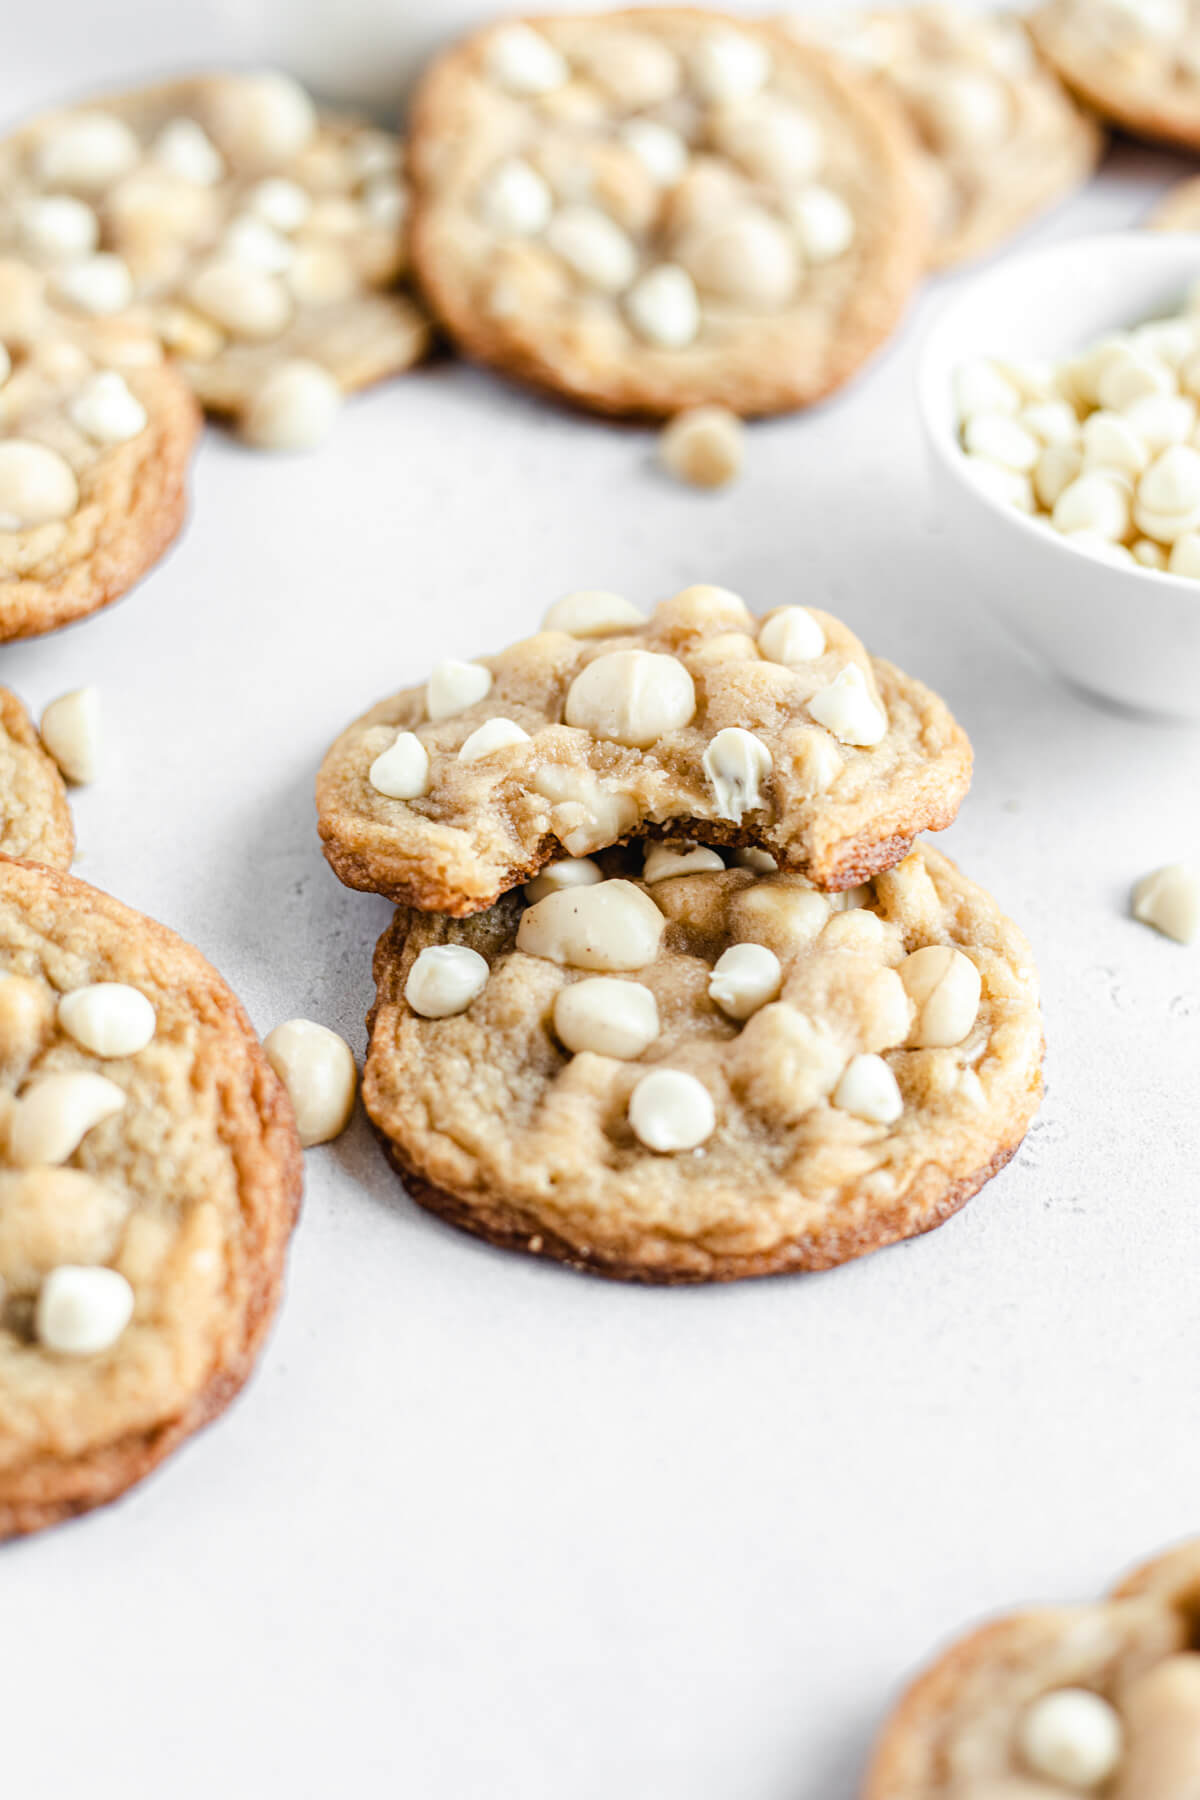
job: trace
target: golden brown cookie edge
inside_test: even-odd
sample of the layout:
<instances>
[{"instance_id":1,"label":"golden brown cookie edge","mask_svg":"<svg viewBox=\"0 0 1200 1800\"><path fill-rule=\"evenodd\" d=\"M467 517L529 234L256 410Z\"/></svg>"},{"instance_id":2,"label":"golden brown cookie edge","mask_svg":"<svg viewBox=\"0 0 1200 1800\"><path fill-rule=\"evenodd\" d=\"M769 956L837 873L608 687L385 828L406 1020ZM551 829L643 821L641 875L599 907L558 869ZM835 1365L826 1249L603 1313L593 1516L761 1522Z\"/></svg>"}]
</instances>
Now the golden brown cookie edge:
<instances>
[{"instance_id":1,"label":"golden brown cookie edge","mask_svg":"<svg viewBox=\"0 0 1200 1800\"><path fill-rule=\"evenodd\" d=\"M74 826L65 783L57 765L44 747L30 716L21 701L11 690L0 686L0 730L36 758L43 773L50 809L36 844L22 859L66 871L70 868L75 848Z\"/></svg>"}]
</instances>

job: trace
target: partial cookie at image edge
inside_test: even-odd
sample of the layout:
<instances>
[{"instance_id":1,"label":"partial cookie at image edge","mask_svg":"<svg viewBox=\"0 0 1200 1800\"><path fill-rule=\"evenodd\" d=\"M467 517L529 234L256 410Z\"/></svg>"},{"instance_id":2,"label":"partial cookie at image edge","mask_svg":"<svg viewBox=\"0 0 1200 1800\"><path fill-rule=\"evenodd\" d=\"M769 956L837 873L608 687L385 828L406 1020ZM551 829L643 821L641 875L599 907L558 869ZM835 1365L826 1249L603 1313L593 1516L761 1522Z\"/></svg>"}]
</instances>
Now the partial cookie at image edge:
<instances>
[{"instance_id":1,"label":"partial cookie at image edge","mask_svg":"<svg viewBox=\"0 0 1200 1800\"><path fill-rule=\"evenodd\" d=\"M0 855L44 864L63 870L69 869L74 851L74 829L66 788L59 769L43 745L24 706L13 692L0 686L0 772L7 766L7 776L0 774Z\"/></svg>"},{"instance_id":2,"label":"partial cookie at image edge","mask_svg":"<svg viewBox=\"0 0 1200 1800\"><path fill-rule=\"evenodd\" d=\"M1188 150L1200 150L1200 106L1174 106L1161 98L1146 95L1133 83L1123 82L1075 51L1069 30L1060 28L1049 5L1032 14L1027 22L1039 50L1078 99L1105 120L1133 136Z\"/></svg>"}]
</instances>

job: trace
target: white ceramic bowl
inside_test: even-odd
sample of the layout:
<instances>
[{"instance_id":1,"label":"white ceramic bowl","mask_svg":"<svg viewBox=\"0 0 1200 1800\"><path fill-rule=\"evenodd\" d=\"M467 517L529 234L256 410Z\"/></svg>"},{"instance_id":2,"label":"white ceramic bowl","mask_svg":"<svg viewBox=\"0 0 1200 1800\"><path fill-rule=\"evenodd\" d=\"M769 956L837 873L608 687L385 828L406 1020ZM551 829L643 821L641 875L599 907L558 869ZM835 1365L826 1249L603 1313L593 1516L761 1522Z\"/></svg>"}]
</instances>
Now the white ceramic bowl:
<instances>
[{"instance_id":1,"label":"white ceramic bowl","mask_svg":"<svg viewBox=\"0 0 1200 1800\"><path fill-rule=\"evenodd\" d=\"M952 384L956 368L973 357L1054 358L1084 348L1105 334L1179 311L1188 288L1200 275L1200 235L1142 231L1082 238L1006 260L979 277L945 306L928 331L920 359L917 394L929 451L936 508L961 560L964 577L986 600L1018 639L1077 687L1129 707L1178 718L1200 718L1200 582L1100 561L1066 542L1052 530L983 493L970 476L957 436Z\"/></svg>"}]
</instances>

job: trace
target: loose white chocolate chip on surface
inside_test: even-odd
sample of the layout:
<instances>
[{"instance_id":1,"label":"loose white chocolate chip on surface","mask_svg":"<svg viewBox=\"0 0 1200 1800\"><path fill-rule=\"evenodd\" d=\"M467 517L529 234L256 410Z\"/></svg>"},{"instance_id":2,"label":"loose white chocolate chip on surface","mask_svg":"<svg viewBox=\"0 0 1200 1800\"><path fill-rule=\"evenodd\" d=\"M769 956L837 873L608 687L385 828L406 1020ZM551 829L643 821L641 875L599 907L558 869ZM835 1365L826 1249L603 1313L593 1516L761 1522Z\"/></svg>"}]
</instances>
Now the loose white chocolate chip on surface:
<instances>
[{"instance_id":1,"label":"loose white chocolate chip on surface","mask_svg":"<svg viewBox=\"0 0 1200 1800\"><path fill-rule=\"evenodd\" d=\"M430 721L435 723L463 712L487 696L493 684L492 673L480 664L448 660L433 667L426 689L426 709Z\"/></svg>"},{"instance_id":2,"label":"loose white chocolate chip on surface","mask_svg":"<svg viewBox=\"0 0 1200 1800\"><path fill-rule=\"evenodd\" d=\"M628 1111L629 1122L636 1137L649 1149L662 1153L671 1153L693 1149L707 1141L715 1128L715 1109L711 1095L697 1078L683 1071L658 1069L643 1077L631 1094Z\"/></svg>"},{"instance_id":3,"label":"loose white chocolate chip on surface","mask_svg":"<svg viewBox=\"0 0 1200 1800\"><path fill-rule=\"evenodd\" d=\"M36 260L42 262L76 261L93 254L99 240L99 221L93 209L83 201L68 195L47 195L26 200L19 209L18 226L23 249Z\"/></svg>"},{"instance_id":4,"label":"loose white chocolate chip on surface","mask_svg":"<svg viewBox=\"0 0 1200 1800\"><path fill-rule=\"evenodd\" d=\"M544 235L545 244L580 278L604 293L617 294L629 287L637 274L638 254L632 241L609 216L592 205L578 204L564 207L552 217Z\"/></svg>"},{"instance_id":5,"label":"loose white chocolate chip on surface","mask_svg":"<svg viewBox=\"0 0 1200 1800\"><path fill-rule=\"evenodd\" d=\"M543 630L561 631L578 638L601 637L640 628L645 624L645 615L623 596L604 590L580 590L565 596L550 607L543 621Z\"/></svg>"},{"instance_id":6,"label":"loose white chocolate chip on surface","mask_svg":"<svg viewBox=\"0 0 1200 1800\"><path fill-rule=\"evenodd\" d=\"M809 610L801 606L786 606L771 614L761 627L758 636L758 646L762 655L771 661L787 666L799 665L820 657L826 649L825 632Z\"/></svg>"},{"instance_id":7,"label":"loose white chocolate chip on surface","mask_svg":"<svg viewBox=\"0 0 1200 1800\"><path fill-rule=\"evenodd\" d=\"M79 492L75 475L69 464L55 451L37 442L14 437L0 442L0 530L14 531L65 519L75 512L79 503Z\"/></svg>"},{"instance_id":8,"label":"loose white chocolate chip on surface","mask_svg":"<svg viewBox=\"0 0 1200 1800\"><path fill-rule=\"evenodd\" d=\"M662 431L659 446L659 459L670 473L694 486L709 488L724 486L740 474L745 454L745 427L740 418L726 408L714 405L695 408L675 416Z\"/></svg>"},{"instance_id":9,"label":"loose white chocolate chip on surface","mask_svg":"<svg viewBox=\"0 0 1200 1800\"><path fill-rule=\"evenodd\" d=\"M745 814L762 809L767 804L761 786L773 771L773 759L767 746L750 732L740 727L727 727L718 732L708 745L702 760L704 770L713 788L718 816L740 825Z\"/></svg>"},{"instance_id":10,"label":"loose white chocolate chip on surface","mask_svg":"<svg viewBox=\"0 0 1200 1800\"><path fill-rule=\"evenodd\" d=\"M57 297L80 311L97 316L107 316L121 312L131 305L134 297L134 284L128 266L120 256L104 251L70 264L56 272L53 285Z\"/></svg>"},{"instance_id":11,"label":"loose white chocolate chip on surface","mask_svg":"<svg viewBox=\"0 0 1200 1800\"><path fill-rule=\"evenodd\" d=\"M1019 1748L1028 1767L1038 1775L1081 1789L1096 1788L1114 1772L1122 1755L1123 1731L1119 1715L1103 1697L1084 1689L1064 1688L1043 1696L1026 1710L1019 1728Z\"/></svg>"},{"instance_id":12,"label":"loose white chocolate chip on surface","mask_svg":"<svg viewBox=\"0 0 1200 1800\"><path fill-rule=\"evenodd\" d=\"M65 1163L93 1127L123 1109L127 1100L123 1089L107 1078L87 1071L53 1073L36 1078L14 1102L9 1119L9 1155L18 1168Z\"/></svg>"},{"instance_id":13,"label":"loose white chocolate chip on surface","mask_svg":"<svg viewBox=\"0 0 1200 1800\"><path fill-rule=\"evenodd\" d=\"M274 1028L263 1041L264 1053L286 1089L293 1106L301 1144L305 1149L328 1141L345 1129L353 1111L357 1080L356 1059L342 1036L322 1025L305 1019L292 1019Z\"/></svg>"},{"instance_id":14,"label":"loose white chocolate chip on surface","mask_svg":"<svg viewBox=\"0 0 1200 1800\"><path fill-rule=\"evenodd\" d=\"M513 721L502 717L487 720L469 735L457 753L457 762L464 763L476 761L500 751L531 741L529 734Z\"/></svg>"},{"instance_id":15,"label":"loose white chocolate chip on surface","mask_svg":"<svg viewBox=\"0 0 1200 1800\"><path fill-rule=\"evenodd\" d=\"M654 885L663 880L683 876L722 871L726 865L717 850L687 842L683 843L653 843L648 847L642 878L647 885Z\"/></svg>"},{"instance_id":16,"label":"loose white chocolate chip on surface","mask_svg":"<svg viewBox=\"0 0 1200 1800\"><path fill-rule=\"evenodd\" d=\"M962 1042L970 1032L977 1017L982 988L979 970L969 957L951 946L929 945L912 952L900 966L899 973L905 989L916 1010L916 1018L910 1041L917 1047L951 1047Z\"/></svg>"},{"instance_id":17,"label":"loose white chocolate chip on surface","mask_svg":"<svg viewBox=\"0 0 1200 1800\"><path fill-rule=\"evenodd\" d=\"M631 882L618 879L554 892L527 908L518 926L517 949L527 954L572 967L611 973L639 970L649 965L657 956L666 920L651 898Z\"/></svg>"},{"instance_id":18,"label":"loose white chocolate chip on surface","mask_svg":"<svg viewBox=\"0 0 1200 1800\"><path fill-rule=\"evenodd\" d=\"M241 421L241 433L247 441L261 448L284 451L295 451L313 448L328 436L342 406L342 391L333 376L322 366L308 359L293 359L271 370L252 396Z\"/></svg>"},{"instance_id":19,"label":"loose white chocolate chip on surface","mask_svg":"<svg viewBox=\"0 0 1200 1800\"><path fill-rule=\"evenodd\" d=\"M887 718L872 697L861 669L855 664L848 664L830 684L813 696L809 703L810 714L820 724L825 726L840 742L859 747L870 747L880 742L887 732Z\"/></svg>"},{"instance_id":20,"label":"loose white chocolate chip on surface","mask_svg":"<svg viewBox=\"0 0 1200 1800\"><path fill-rule=\"evenodd\" d=\"M589 1052L622 1060L636 1059L658 1038L660 1027L655 996L644 984L600 976L585 979L559 990L554 1007L554 1030L564 1047L574 1053Z\"/></svg>"},{"instance_id":21,"label":"loose white chocolate chip on surface","mask_svg":"<svg viewBox=\"0 0 1200 1800\"><path fill-rule=\"evenodd\" d=\"M693 681L685 666L672 656L637 650L611 652L590 662L573 681L566 696L564 715L567 725L585 729L595 737L646 750L664 736L687 725L695 714L696 700Z\"/></svg>"},{"instance_id":22,"label":"loose white chocolate chip on surface","mask_svg":"<svg viewBox=\"0 0 1200 1800\"><path fill-rule=\"evenodd\" d=\"M98 689L89 685L62 695L48 704L40 720L40 733L44 744L67 779L83 786L94 780L98 771L101 747L100 706Z\"/></svg>"},{"instance_id":23,"label":"loose white chocolate chip on surface","mask_svg":"<svg viewBox=\"0 0 1200 1800\"><path fill-rule=\"evenodd\" d=\"M464 1012L487 985L489 965L481 955L466 946L441 945L423 948L410 968L405 987L405 997L411 1009L422 1017L440 1019Z\"/></svg>"},{"instance_id":24,"label":"loose white chocolate chip on surface","mask_svg":"<svg viewBox=\"0 0 1200 1800\"><path fill-rule=\"evenodd\" d=\"M371 786L386 797L401 800L417 798L423 795L428 789L429 761L428 753L418 737L410 731L399 731L392 745L378 755L371 765L368 777Z\"/></svg>"},{"instance_id":25,"label":"loose white chocolate chip on surface","mask_svg":"<svg viewBox=\"0 0 1200 1800\"><path fill-rule=\"evenodd\" d=\"M1180 943L1190 943L1200 930L1200 871L1175 863L1155 870L1138 881L1133 890L1132 909L1134 917Z\"/></svg>"},{"instance_id":26,"label":"loose white chocolate chip on surface","mask_svg":"<svg viewBox=\"0 0 1200 1800\"><path fill-rule=\"evenodd\" d=\"M130 1283L119 1271L101 1266L63 1265L52 1270L43 1282L36 1305L34 1326L37 1339L45 1349L65 1355L95 1355L116 1344L133 1316L135 1297Z\"/></svg>"},{"instance_id":27,"label":"loose white chocolate chip on surface","mask_svg":"<svg viewBox=\"0 0 1200 1800\"><path fill-rule=\"evenodd\" d=\"M546 865L534 879L524 885L523 892L526 899L532 903L544 898L549 894L576 887L595 885L605 878L598 864L586 857L568 857L553 861Z\"/></svg>"},{"instance_id":28,"label":"loose white chocolate chip on surface","mask_svg":"<svg viewBox=\"0 0 1200 1800\"><path fill-rule=\"evenodd\" d=\"M701 320L699 299L691 276L678 265L664 263L650 269L636 281L627 294L625 304L630 320L641 337L650 344L669 349L680 349L693 342L699 332Z\"/></svg>"},{"instance_id":29,"label":"loose white chocolate chip on surface","mask_svg":"<svg viewBox=\"0 0 1200 1800\"><path fill-rule=\"evenodd\" d=\"M107 445L126 442L138 435L147 425L147 412L118 371L106 370L94 375L71 403L69 411L73 423L96 443Z\"/></svg>"},{"instance_id":30,"label":"loose white chocolate chip on surface","mask_svg":"<svg viewBox=\"0 0 1200 1800\"><path fill-rule=\"evenodd\" d=\"M833 1105L870 1123L884 1125L894 1123L903 1113L903 1101L895 1077L887 1063L877 1054L870 1053L857 1055L846 1068L834 1092Z\"/></svg>"},{"instance_id":31,"label":"loose white chocolate chip on surface","mask_svg":"<svg viewBox=\"0 0 1200 1800\"><path fill-rule=\"evenodd\" d=\"M782 985L782 965L774 952L765 946L753 943L743 943L729 947L718 960L709 979L708 992L713 1001L731 1018L741 1021L748 1018L761 1007L777 998Z\"/></svg>"},{"instance_id":32,"label":"loose white chocolate chip on surface","mask_svg":"<svg viewBox=\"0 0 1200 1800\"><path fill-rule=\"evenodd\" d=\"M134 167L140 158L140 147L133 131L115 116L98 111L79 112L56 125L40 146L37 157L37 171L40 181L49 187L60 187L85 193L97 193L107 188Z\"/></svg>"},{"instance_id":33,"label":"loose white chocolate chip on surface","mask_svg":"<svg viewBox=\"0 0 1200 1800\"><path fill-rule=\"evenodd\" d=\"M534 97L546 94L565 84L570 79L570 70L565 58L542 34L526 24L518 22L498 29L489 39L486 52L487 73L491 80L515 96Z\"/></svg>"},{"instance_id":34,"label":"loose white chocolate chip on surface","mask_svg":"<svg viewBox=\"0 0 1200 1800\"><path fill-rule=\"evenodd\" d=\"M103 1059L122 1058L137 1054L154 1039L157 1021L154 1006L139 989L127 984L115 982L99 982L82 987L62 996L58 1008L58 1023L82 1048Z\"/></svg>"}]
</instances>

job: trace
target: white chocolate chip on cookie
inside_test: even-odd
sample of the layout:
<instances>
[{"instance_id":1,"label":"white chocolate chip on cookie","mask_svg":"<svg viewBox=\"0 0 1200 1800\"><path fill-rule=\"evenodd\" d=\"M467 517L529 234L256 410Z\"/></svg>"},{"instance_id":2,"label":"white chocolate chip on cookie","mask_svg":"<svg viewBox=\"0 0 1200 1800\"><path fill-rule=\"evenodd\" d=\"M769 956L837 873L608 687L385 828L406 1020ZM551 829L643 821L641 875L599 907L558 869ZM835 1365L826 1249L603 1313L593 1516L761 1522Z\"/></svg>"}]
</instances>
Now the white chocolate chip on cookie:
<instances>
[{"instance_id":1,"label":"white chocolate chip on cookie","mask_svg":"<svg viewBox=\"0 0 1200 1800\"><path fill-rule=\"evenodd\" d=\"M666 735L689 724L696 710L694 682L685 667L675 657L638 650L613 652L595 659L576 677L567 693L564 714L566 724L588 730L593 736L645 750Z\"/></svg>"},{"instance_id":2,"label":"white chocolate chip on cookie","mask_svg":"<svg viewBox=\"0 0 1200 1800\"><path fill-rule=\"evenodd\" d=\"M723 871L726 865L717 850L687 842L681 843L654 843L648 847L642 877L647 886L652 886L665 879Z\"/></svg>"},{"instance_id":3,"label":"white chocolate chip on cookie","mask_svg":"<svg viewBox=\"0 0 1200 1800\"><path fill-rule=\"evenodd\" d=\"M457 762L462 763L473 762L492 755L497 752L530 742L529 734L513 721L502 717L496 717L486 721L470 734L457 753Z\"/></svg>"},{"instance_id":4,"label":"white chocolate chip on cookie","mask_svg":"<svg viewBox=\"0 0 1200 1800\"><path fill-rule=\"evenodd\" d=\"M1120 1759L1124 1733L1118 1713L1102 1696L1084 1689L1062 1688L1035 1701L1025 1714L1020 1727L1020 1748L1030 1769L1038 1775L1079 1788L1095 1788L1113 1773Z\"/></svg>"},{"instance_id":5,"label":"white chocolate chip on cookie","mask_svg":"<svg viewBox=\"0 0 1200 1800\"><path fill-rule=\"evenodd\" d=\"M754 943L744 943L730 946L717 961L709 980L708 991L713 1001L731 1018L742 1022L764 1005L777 998L782 985L782 967L778 956L766 946Z\"/></svg>"},{"instance_id":6,"label":"white chocolate chip on cookie","mask_svg":"<svg viewBox=\"0 0 1200 1800\"><path fill-rule=\"evenodd\" d=\"M67 1355L96 1355L115 1345L134 1315L135 1297L129 1282L119 1271L101 1266L60 1265L48 1274L39 1292L34 1323L38 1340L47 1350Z\"/></svg>"},{"instance_id":7,"label":"white chocolate chip on cookie","mask_svg":"<svg viewBox=\"0 0 1200 1800\"><path fill-rule=\"evenodd\" d=\"M211 100L212 128L217 145L231 161L250 169L267 168L293 157L312 141L317 125L316 111L307 93L292 79L275 71L258 74L229 76L215 84Z\"/></svg>"},{"instance_id":8,"label":"white chocolate chip on cookie","mask_svg":"<svg viewBox=\"0 0 1200 1800\"><path fill-rule=\"evenodd\" d=\"M18 225L23 249L38 262L73 262L89 256L95 251L99 240L99 221L92 207L73 196L51 194L26 200L19 210Z\"/></svg>"},{"instance_id":9,"label":"white chocolate chip on cookie","mask_svg":"<svg viewBox=\"0 0 1200 1800\"><path fill-rule=\"evenodd\" d=\"M405 800L421 797L428 789L429 755L420 739L412 731L400 731L391 745L377 756L370 767L368 779L375 790L389 798Z\"/></svg>"},{"instance_id":10,"label":"white chocolate chip on cookie","mask_svg":"<svg viewBox=\"0 0 1200 1800\"><path fill-rule=\"evenodd\" d=\"M197 121L185 117L177 117L167 122L159 132L151 148L151 157L166 171L184 181L200 187L211 187L221 180L225 173L225 166L219 151Z\"/></svg>"},{"instance_id":11,"label":"white chocolate chip on cookie","mask_svg":"<svg viewBox=\"0 0 1200 1800\"><path fill-rule=\"evenodd\" d=\"M609 216L593 205L578 204L562 208L551 220L544 234L545 243L580 278L603 293L616 294L629 287L637 272L637 252L630 238Z\"/></svg>"},{"instance_id":12,"label":"white chocolate chip on cookie","mask_svg":"<svg viewBox=\"0 0 1200 1800\"><path fill-rule=\"evenodd\" d=\"M714 29L704 35L695 48L690 63L691 76L702 97L709 102L726 103L744 100L760 92L770 75L770 57L765 45L759 40L731 29Z\"/></svg>"},{"instance_id":13,"label":"white chocolate chip on cookie","mask_svg":"<svg viewBox=\"0 0 1200 1800\"><path fill-rule=\"evenodd\" d=\"M9 1156L18 1168L66 1163L90 1129L122 1110L127 1102L124 1090L106 1077L87 1071L58 1072L37 1077L15 1101L9 1119Z\"/></svg>"},{"instance_id":14,"label":"white chocolate chip on cookie","mask_svg":"<svg viewBox=\"0 0 1200 1800\"><path fill-rule=\"evenodd\" d=\"M870 747L879 743L887 732L887 718L873 698L861 669L855 664L848 664L830 684L818 692L809 702L809 710L813 718L828 729L840 742L859 747Z\"/></svg>"},{"instance_id":15,"label":"white chocolate chip on cookie","mask_svg":"<svg viewBox=\"0 0 1200 1800\"><path fill-rule=\"evenodd\" d=\"M626 310L635 328L647 343L669 349L678 349L692 343L699 333L701 322L700 303L693 280L686 270L674 264L662 263L650 269L630 288L625 300Z\"/></svg>"},{"instance_id":16,"label":"white chocolate chip on cookie","mask_svg":"<svg viewBox=\"0 0 1200 1800\"><path fill-rule=\"evenodd\" d=\"M697 1078L685 1072L671 1069L658 1069L643 1077L634 1089L629 1102L629 1121L635 1135L647 1148L665 1154L694 1149L708 1140L716 1127L715 1109L711 1095Z\"/></svg>"},{"instance_id":17,"label":"white chocolate chip on cookie","mask_svg":"<svg viewBox=\"0 0 1200 1800\"><path fill-rule=\"evenodd\" d=\"M15 437L0 441L0 530L15 531L67 518L75 512L79 503L78 485L72 468L57 452L35 441Z\"/></svg>"},{"instance_id":18,"label":"white chocolate chip on cookie","mask_svg":"<svg viewBox=\"0 0 1200 1800\"><path fill-rule=\"evenodd\" d=\"M981 996L981 978L978 969L969 957L951 946L930 945L917 949L906 958L899 971L905 989L917 1012L911 1040L918 1047L949 1047L962 1043L975 1024Z\"/></svg>"},{"instance_id":19,"label":"white chocolate chip on cookie","mask_svg":"<svg viewBox=\"0 0 1200 1800\"><path fill-rule=\"evenodd\" d=\"M581 590L565 596L550 607L543 621L543 630L561 631L578 638L600 637L637 629L645 624L645 616L629 601L616 593L600 590Z\"/></svg>"},{"instance_id":20,"label":"white chocolate chip on cookie","mask_svg":"<svg viewBox=\"0 0 1200 1800\"><path fill-rule=\"evenodd\" d=\"M513 157L497 165L486 178L480 193L480 208L486 224L500 236L533 236L543 231L551 218L554 205L553 192L543 176L522 159Z\"/></svg>"},{"instance_id":21,"label":"white chocolate chip on cookie","mask_svg":"<svg viewBox=\"0 0 1200 1800\"><path fill-rule=\"evenodd\" d=\"M767 803L760 787L773 770L773 759L765 744L751 732L739 727L727 727L718 732L708 745L702 760L703 768L713 788L718 817L740 825L746 813L763 809Z\"/></svg>"},{"instance_id":22,"label":"white chocolate chip on cookie","mask_svg":"<svg viewBox=\"0 0 1200 1800\"><path fill-rule=\"evenodd\" d=\"M291 315L291 304L287 291L276 276L229 259L212 261L198 271L189 284L188 295L193 304L231 334L252 342L274 338L282 332Z\"/></svg>"},{"instance_id":23,"label":"white chocolate chip on cookie","mask_svg":"<svg viewBox=\"0 0 1200 1800\"><path fill-rule=\"evenodd\" d=\"M343 1037L323 1025L304 1019L293 1019L275 1027L263 1041L263 1052L288 1092L295 1114L301 1145L306 1148L327 1142L344 1131L353 1111L357 1082L357 1070L353 1054Z\"/></svg>"},{"instance_id":24,"label":"white chocolate chip on cookie","mask_svg":"<svg viewBox=\"0 0 1200 1800\"><path fill-rule=\"evenodd\" d=\"M895 1077L887 1063L877 1054L868 1053L855 1056L845 1070L834 1092L833 1103L836 1107L870 1123L885 1125L894 1123L903 1113L904 1105Z\"/></svg>"},{"instance_id":25,"label":"white chocolate chip on cookie","mask_svg":"<svg viewBox=\"0 0 1200 1800\"><path fill-rule=\"evenodd\" d=\"M96 443L106 445L128 442L146 428L148 414L145 408L131 391L123 376L115 370L105 370L94 375L70 404L71 420Z\"/></svg>"},{"instance_id":26,"label":"white chocolate chip on cookie","mask_svg":"<svg viewBox=\"0 0 1200 1800\"><path fill-rule=\"evenodd\" d=\"M141 152L136 136L123 121L109 114L93 111L78 113L56 125L43 141L37 156L38 177L47 185L85 193L100 193L135 166Z\"/></svg>"},{"instance_id":27,"label":"white chocolate chip on cookie","mask_svg":"<svg viewBox=\"0 0 1200 1800\"><path fill-rule=\"evenodd\" d=\"M565 58L544 36L529 25L518 22L498 29L488 40L486 55L487 74L492 81L510 93L524 97L545 95L569 81L570 69Z\"/></svg>"},{"instance_id":28,"label":"white chocolate chip on cookie","mask_svg":"<svg viewBox=\"0 0 1200 1800\"><path fill-rule=\"evenodd\" d=\"M486 986L490 968L482 956L467 947L447 944L423 948L413 964L405 985L405 998L414 1012L423 1017L438 1019L453 1016L465 1011Z\"/></svg>"},{"instance_id":29,"label":"white chocolate chip on cookie","mask_svg":"<svg viewBox=\"0 0 1200 1800\"><path fill-rule=\"evenodd\" d=\"M430 721L435 723L463 712L486 697L492 688L493 678L491 672L481 664L447 660L434 667L426 687L426 710Z\"/></svg>"},{"instance_id":30,"label":"white chocolate chip on cookie","mask_svg":"<svg viewBox=\"0 0 1200 1800\"><path fill-rule=\"evenodd\" d=\"M772 661L788 667L815 660L824 653L826 646L825 632L810 611L803 606L786 606L772 613L763 624L758 635L758 646L761 654Z\"/></svg>"},{"instance_id":31,"label":"white chocolate chip on cookie","mask_svg":"<svg viewBox=\"0 0 1200 1800\"><path fill-rule=\"evenodd\" d=\"M631 882L618 879L552 893L528 908L521 917L516 940L518 950L562 965L603 972L632 972L647 966L657 956L666 920L651 898Z\"/></svg>"},{"instance_id":32,"label":"white chocolate chip on cookie","mask_svg":"<svg viewBox=\"0 0 1200 1800\"><path fill-rule=\"evenodd\" d=\"M568 857L549 862L534 879L524 885L524 896L531 903L543 899L549 894L570 888L594 885L605 879L598 864L587 857Z\"/></svg>"},{"instance_id":33,"label":"white chocolate chip on cookie","mask_svg":"<svg viewBox=\"0 0 1200 1800\"><path fill-rule=\"evenodd\" d=\"M58 1020L63 1029L83 1048L103 1059L123 1058L134 1055L147 1047L155 1036L157 1021L154 1006L139 989L124 983L106 981L89 984L64 995L58 1005Z\"/></svg>"},{"instance_id":34,"label":"white chocolate chip on cookie","mask_svg":"<svg viewBox=\"0 0 1200 1800\"><path fill-rule=\"evenodd\" d=\"M554 1030L566 1049L574 1053L589 1052L622 1060L636 1059L658 1038L660 1027L655 995L643 984L598 975L562 988L555 999Z\"/></svg>"},{"instance_id":35,"label":"white chocolate chip on cookie","mask_svg":"<svg viewBox=\"0 0 1200 1800\"><path fill-rule=\"evenodd\" d=\"M134 298L134 284L128 265L120 256L104 251L62 267L53 277L53 288L58 298L80 311L95 316L109 316L123 311L130 306Z\"/></svg>"}]
</instances>

